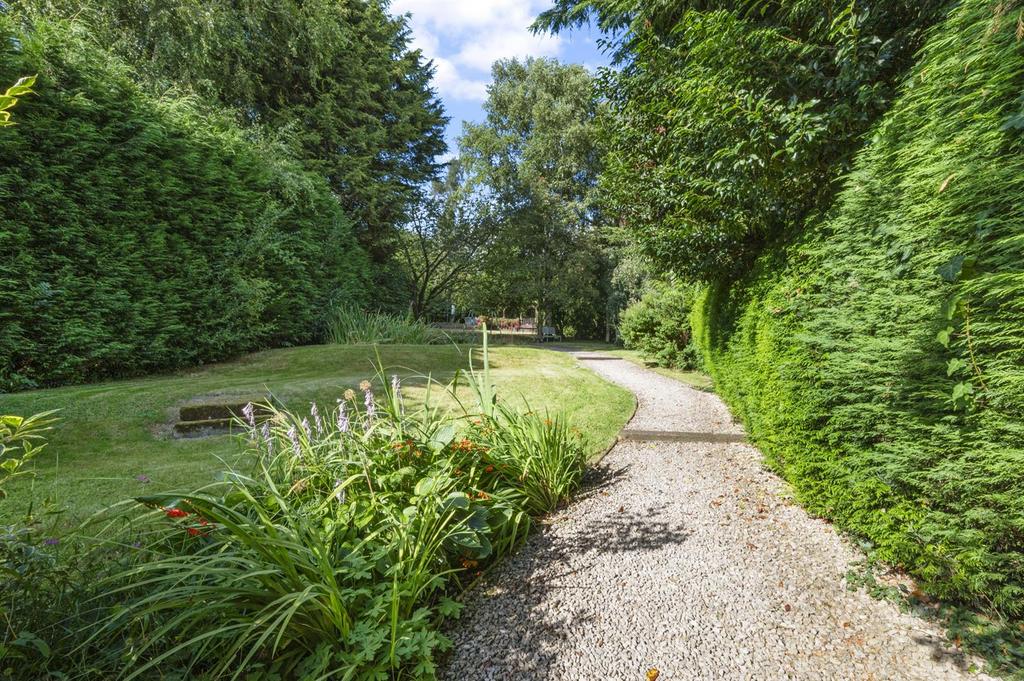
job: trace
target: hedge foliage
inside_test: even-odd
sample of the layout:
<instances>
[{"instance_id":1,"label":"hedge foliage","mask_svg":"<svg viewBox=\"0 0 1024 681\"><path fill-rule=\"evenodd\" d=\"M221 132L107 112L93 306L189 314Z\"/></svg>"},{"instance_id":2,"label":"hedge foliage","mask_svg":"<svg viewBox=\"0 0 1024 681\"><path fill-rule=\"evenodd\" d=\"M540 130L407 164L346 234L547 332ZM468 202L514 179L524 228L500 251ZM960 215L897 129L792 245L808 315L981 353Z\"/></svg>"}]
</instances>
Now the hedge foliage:
<instances>
[{"instance_id":1,"label":"hedge foliage","mask_svg":"<svg viewBox=\"0 0 1024 681\"><path fill-rule=\"evenodd\" d=\"M67 23L39 21L29 30L0 15L0 82L14 82L19 75L38 73L37 94L19 101L17 125L0 133L0 328L0 390L83 381L196 364L267 346L309 342L316 337L321 312L330 301L361 302L365 290L366 258L351 234L351 226L325 180L247 140L230 122L199 114L188 99L155 100L134 84L126 67L93 46Z\"/></svg>"},{"instance_id":2,"label":"hedge foliage","mask_svg":"<svg viewBox=\"0 0 1024 681\"><path fill-rule=\"evenodd\" d=\"M739 281L714 284L697 306L693 327L717 387L808 508L871 540L881 558L910 569L933 594L963 600L1016 618L1024 614L1024 200L1024 10L1019 3L966 0L932 33L897 102L860 155L830 218L761 256L753 270Z\"/></svg>"}]
</instances>

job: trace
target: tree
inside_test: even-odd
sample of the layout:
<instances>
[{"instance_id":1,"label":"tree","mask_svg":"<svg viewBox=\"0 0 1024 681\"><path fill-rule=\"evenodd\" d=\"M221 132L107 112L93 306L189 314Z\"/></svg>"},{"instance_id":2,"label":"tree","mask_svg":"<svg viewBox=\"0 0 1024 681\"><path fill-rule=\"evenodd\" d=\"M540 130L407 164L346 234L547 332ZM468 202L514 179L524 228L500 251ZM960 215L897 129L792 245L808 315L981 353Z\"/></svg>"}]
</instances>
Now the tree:
<instances>
[{"instance_id":1,"label":"tree","mask_svg":"<svg viewBox=\"0 0 1024 681\"><path fill-rule=\"evenodd\" d=\"M494 235L485 202L471 193L472 188L465 183L465 174L461 162L457 159L450 163L444 181L433 183L431 194L423 200L400 238L398 254L407 272L410 289L411 313L418 318L423 317L444 295L454 293L477 272L480 259Z\"/></svg>"},{"instance_id":2,"label":"tree","mask_svg":"<svg viewBox=\"0 0 1024 681\"><path fill-rule=\"evenodd\" d=\"M564 65L549 59L499 60L492 68L493 81L486 104L487 122L467 126L459 144L469 168L470 181L490 200L497 225L494 243L488 250L481 279L473 282L478 300L491 309L536 307L549 324L561 315L563 323L585 322L588 332L601 324L600 288L602 255L594 232L600 218L593 199L601 157L595 121L599 107L589 72L580 65Z\"/></svg>"},{"instance_id":3,"label":"tree","mask_svg":"<svg viewBox=\"0 0 1024 681\"><path fill-rule=\"evenodd\" d=\"M443 136L447 119L431 85L433 69L418 50L410 50L407 18L390 16L386 0L164 0L22 0L16 4L28 12L70 17L134 67L151 92L161 96L174 91L195 92L202 100L233 111L237 120L256 134L281 141L290 154L303 160L308 168L326 177L356 225L357 236L378 263L390 255L398 226L406 221L422 184L435 178L439 168L434 157L447 151Z\"/></svg>"},{"instance_id":4,"label":"tree","mask_svg":"<svg viewBox=\"0 0 1024 681\"><path fill-rule=\"evenodd\" d=\"M826 212L864 134L887 108L928 27L942 16L948 4L941 0L888 0L867 6L847 0L761 2L757 0L630 0L560 0L536 22L536 29L557 31L594 20L610 35L607 43L620 67L602 72L602 89L610 104L602 127L609 150L601 182L603 205L629 230L638 245L661 266L698 280L728 279L741 270L766 243L802 230L808 218Z\"/></svg>"}]
</instances>

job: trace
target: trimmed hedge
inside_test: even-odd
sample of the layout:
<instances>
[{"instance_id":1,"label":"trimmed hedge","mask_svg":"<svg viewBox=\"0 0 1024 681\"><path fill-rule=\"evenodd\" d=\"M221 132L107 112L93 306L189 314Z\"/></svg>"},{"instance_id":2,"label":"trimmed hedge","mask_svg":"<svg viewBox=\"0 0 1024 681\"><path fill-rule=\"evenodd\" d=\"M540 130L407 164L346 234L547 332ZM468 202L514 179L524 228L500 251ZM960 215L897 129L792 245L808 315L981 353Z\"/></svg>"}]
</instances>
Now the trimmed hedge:
<instances>
[{"instance_id":1,"label":"trimmed hedge","mask_svg":"<svg viewBox=\"0 0 1024 681\"><path fill-rule=\"evenodd\" d=\"M857 162L832 216L798 238L762 255L755 269L740 281L712 286L695 308L694 331L718 389L807 507L871 541L879 557L908 568L929 592L1016 617L1024 616L1024 96L1024 10L1018 4L967 0L933 32L900 97Z\"/></svg>"},{"instance_id":2,"label":"trimmed hedge","mask_svg":"<svg viewBox=\"0 0 1024 681\"><path fill-rule=\"evenodd\" d=\"M198 114L192 103L181 99L154 100L133 83L126 68L65 24L38 22L28 33L0 15L0 82L12 81L19 75L38 73L37 94L19 101L17 125L0 133L0 330L0 390L64 384L169 369L217 360L254 349L310 342L318 337L322 312L330 302L362 303L367 272L366 258L351 236L351 226L324 180L246 139L230 122Z\"/></svg>"}]
</instances>

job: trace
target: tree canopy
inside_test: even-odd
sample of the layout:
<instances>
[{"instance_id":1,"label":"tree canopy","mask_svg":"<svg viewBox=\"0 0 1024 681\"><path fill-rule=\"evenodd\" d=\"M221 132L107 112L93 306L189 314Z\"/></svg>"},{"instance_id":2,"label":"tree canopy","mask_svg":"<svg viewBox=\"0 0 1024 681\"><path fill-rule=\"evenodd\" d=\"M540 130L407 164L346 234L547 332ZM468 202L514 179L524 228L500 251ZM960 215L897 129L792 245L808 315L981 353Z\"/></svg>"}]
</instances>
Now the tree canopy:
<instances>
[{"instance_id":1,"label":"tree canopy","mask_svg":"<svg viewBox=\"0 0 1024 681\"><path fill-rule=\"evenodd\" d=\"M281 148L327 179L354 223L360 240L379 263L391 252L397 226L407 220L422 185L435 177L439 168L434 157L447 151L443 133L447 120L431 83L433 68L418 51L410 48L407 18L391 16L385 0L240 0L171 0L155 3L145 0L18 0L11 5L33 15L62 16L88 27L95 40L130 64L150 92L160 97L170 92L195 93L202 101L231 110L237 121L256 135L277 141Z\"/></svg>"},{"instance_id":2,"label":"tree canopy","mask_svg":"<svg viewBox=\"0 0 1024 681\"><path fill-rule=\"evenodd\" d=\"M609 33L607 44L620 68L604 70L602 91L610 103L603 127L609 150L601 180L603 202L650 257L686 276L708 280L728 275L774 238L799 230L806 218L827 209L863 135L891 103L895 89L921 43L925 30L940 17L945 1L896 0L867 7L841 0L827 2L730 0L667 2L660 0L560 0L536 22L537 30L561 30L593 20Z\"/></svg>"},{"instance_id":3,"label":"tree canopy","mask_svg":"<svg viewBox=\"0 0 1024 681\"><path fill-rule=\"evenodd\" d=\"M510 60L497 61L492 70L493 81L484 107L488 117L483 124L466 124L459 146L471 182L491 203L498 229L483 266L484 274L474 286L476 304L493 309L529 310L535 306L550 320L596 328L603 312L600 296L603 257L594 233L601 220L594 194L601 165L601 150L596 121L600 107L590 73L582 66L561 64L551 59Z\"/></svg>"}]
</instances>

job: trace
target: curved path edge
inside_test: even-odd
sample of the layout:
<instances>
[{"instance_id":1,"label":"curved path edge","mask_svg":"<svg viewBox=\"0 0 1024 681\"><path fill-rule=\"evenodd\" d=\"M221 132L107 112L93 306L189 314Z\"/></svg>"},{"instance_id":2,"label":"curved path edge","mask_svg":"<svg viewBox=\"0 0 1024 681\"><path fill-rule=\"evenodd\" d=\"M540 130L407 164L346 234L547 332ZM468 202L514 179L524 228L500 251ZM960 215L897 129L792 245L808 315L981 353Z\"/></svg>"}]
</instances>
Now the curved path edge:
<instances>
[{"instance_id":1,"label":"curved path edge","mask_svg":"<svg viewBox=\"0 0 1024 681\"><path fill-rule=\"evenodd\" d=\"M544 520L519 551L503 561L467 594L464 616L446 631L455 645L440 677L455 680L644 680L650 670L658 670L658 679L885 679L942 680L991 678L975 671L980 664L949 644L939 627L847 586L846 574L863 555L824 521L811 517L791 499L782 480L764 468L759 450L739 442L666 442L618 441L588 474L582 494L571 505ZM626 361L589 361L575 353L584 367L635 392L638 406L627 427L632 430L727 434L743 433L719 398Z\"/></svg>"}]
</instances>

